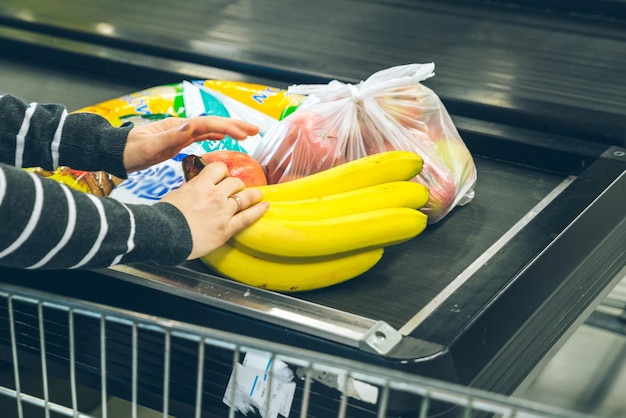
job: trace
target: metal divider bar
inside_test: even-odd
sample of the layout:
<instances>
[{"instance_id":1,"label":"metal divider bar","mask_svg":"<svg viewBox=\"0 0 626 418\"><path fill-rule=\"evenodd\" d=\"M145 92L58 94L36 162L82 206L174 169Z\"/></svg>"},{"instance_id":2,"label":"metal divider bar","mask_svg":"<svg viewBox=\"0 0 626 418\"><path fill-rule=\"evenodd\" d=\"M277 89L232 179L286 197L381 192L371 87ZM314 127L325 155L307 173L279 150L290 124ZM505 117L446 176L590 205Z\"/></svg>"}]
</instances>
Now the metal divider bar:
<instances>
[{"instance_id":1,"label":"metal divider bar","mask_svg":"<svg viewBox=\"0 0 626 418\"><path fill-rule=\"evenodd\" d=\"M22 396L21 391L21 387L20 383L18 366L19 364L17 354L16 334L15 329L15 323L13 307L13 298L11 295L7 295L8 310L11 339L11 349L13 361L13 366L15 382L15 394L17 405L18 414L20 418L23 416L22 405L20 401Z\"/></svg>"},{"instance_id":2,"label":"metal divider bar","mask_svg":"<svg viewBox=\"0 0 626 418\"><path fill-rule=\"evenodd\" d=\"M108 417L107 401L108 397L107 398L106 359L106 316L102 315L100 318L100 365L101 389L102 413L103 417Z\"/></svg>"}]
</instances>

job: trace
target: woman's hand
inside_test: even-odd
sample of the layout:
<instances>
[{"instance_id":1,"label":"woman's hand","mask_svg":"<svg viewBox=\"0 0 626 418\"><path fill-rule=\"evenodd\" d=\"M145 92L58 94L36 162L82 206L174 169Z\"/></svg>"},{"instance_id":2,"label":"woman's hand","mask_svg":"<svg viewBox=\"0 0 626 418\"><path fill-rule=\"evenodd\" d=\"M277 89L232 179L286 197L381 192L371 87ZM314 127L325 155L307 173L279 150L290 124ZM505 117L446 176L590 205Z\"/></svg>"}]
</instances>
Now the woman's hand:
<instances>
[{"instance_id":1,"label":"woman's hand","mask_svg":"<svg viewBox=\"0 0 626 418\"><path fill-rule=\"evenodd\" d=\"M210 139L222 139L226 136L241 140L258 133L258 127L239 120L214 116L201 116L192 118L168 118L142 125L136 126L129 131L123 157L124 165L127 172L131 172L146 168L176 156L181 149L195 142Z\"/></svg>"},{"instance_id":2,"label":"woman's hand","mask_svg":"<svg viewBox=\"0 0 626 418\"><path fill-rule=\"evenodd\" d=\"M183 214L187 221L191 232L193 244L192 253L188 256L189 260L201 257L223 245L233 235L256 221L267 211L269 204L265 202L261 202L262 194L260 190L252 188L245 188L244 183L237 177L228 177L228 170L225 164L220 162L215 162L204 167L199 174L179 188L168 193L161 200L177 207Z\"/></svg>"}]
</instances>

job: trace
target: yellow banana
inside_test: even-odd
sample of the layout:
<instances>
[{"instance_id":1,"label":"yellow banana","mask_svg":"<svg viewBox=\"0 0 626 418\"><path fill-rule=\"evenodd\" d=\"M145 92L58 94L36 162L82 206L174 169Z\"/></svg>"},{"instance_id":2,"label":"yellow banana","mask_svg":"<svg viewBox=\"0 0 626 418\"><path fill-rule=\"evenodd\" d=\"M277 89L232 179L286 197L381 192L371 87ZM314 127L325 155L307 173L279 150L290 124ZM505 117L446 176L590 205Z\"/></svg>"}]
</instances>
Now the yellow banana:
<instances>
[{"instance_id":1,"label":"yellow banana","mask_svg":"<svg viewBox=\"0 0 626 418\"><path fill-rule=\"evenodd\" d=\"M263 199L271 202L277 201L308 199L347 191L378 184L402 180L408 180L416 176L422 169L423 160L418 154L406 151L395 150L376 154L353 160L323 171L283 183L257 187L263 192Z\"/></svg>"},{"instance_id":2,"label":"yellow banana","mask_svg":"<svg viewBox=\"0 0 626 418\"><path fill-rule=\"evenodd\" d=\"M248 285L277 291L290 292L296 292L312 290L330 286L356 277L372 268L381 258L384 250L381 248L330 257L312 258L303 259L297 258L281 261L274 261L265 259L249 254L230 245L226 244L201 258L207 266L223 276Z\"/></svg>"},{"instance_id":3,"label":"yellow banana","mask_svg":"<svg viewBox=\"0 0 626 418\"><path fill-rule=\"evenodd\" d=\"M314 257L387 246L406 241L416 236L426 228L427 216L415 209L394 207L341 216L311 220L286 220L269 217L263 217L250 226L233 236L230 242L235 246L253 254L265 257Z\"/></svg>"},{"instance_id":4,"label":"yellow banana","mask_svg":"<svg viewBox=\"0 0 626 418\"><path fill-rule=\"evenodd\" d=\"M380 209L395 207L403 207L415 209L419 209L427 203L429 198L429 192L427 186L411 181L395 181L371 186L340 193L328 195L317 198L298 200L271 202L270 207L264 216L272 217L287 220L312 220L346 215Z\"/></svg>"}]
</instances>

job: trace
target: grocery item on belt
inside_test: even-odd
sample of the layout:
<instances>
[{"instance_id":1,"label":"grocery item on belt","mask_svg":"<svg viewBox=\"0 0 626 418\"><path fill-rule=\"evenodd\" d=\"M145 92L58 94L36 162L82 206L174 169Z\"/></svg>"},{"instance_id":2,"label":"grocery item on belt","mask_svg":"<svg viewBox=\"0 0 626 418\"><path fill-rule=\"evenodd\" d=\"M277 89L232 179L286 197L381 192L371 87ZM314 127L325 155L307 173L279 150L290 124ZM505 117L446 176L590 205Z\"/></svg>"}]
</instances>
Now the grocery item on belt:
<instances>
[{"instance_id":1,"label":"grocery item on belt","mask_svg":"<svg viewBox=\"0 0 626 418\"><path fill-rule=\"evenodd\" d=\"M306 96L301 95L287 94L287 90L282 88L252 83L224 80L204 80L198 84L210 91L220 93L264 114L276 120L280 120L292 113L301 103Z\"/></svg>"},{"instance_id":2,"label":"grocery item on belt","mask_svg":"<svg viewBox=\"0 0 626 418\"><path fill-rule=\"evenodd\" d=\"M207 165L216 162L221 162L225 164L228 170L228 176L239 178L243 182L246 187L251 187L267 185L265 170L253 157L246 153L233 150L221 150L206 153L202 155L191 154L184 158L181 165L183 172L185 181L188 181L199 174L202 169Z\"/></svg>"},{"instance_id":3,"label":"grocery item on belt","mask_svg":"<svg viewBox=\"0 0 626 418\"><path fill-rule=\"evenodd\" d=\"M420 83L434 75L434 63L396 66L378 72L356 85L348 84L335 80L323 85L293 85L288 88L287 93L306 97L296 110L271 128L253 154L262 165L267 166L268 182L282 183L315 173L365 156L389 150L406 150L418 153L424 159L424 169L413 180L427 186L430 191L430 200L422 209L431 224L441 220L456 206L466 204L473 199L477 174L473 159L440 99L435 92Z\"/></svg>"},{"instance_id":4,"label":"grocery item on belt","mask_svg":"<svg viewBox=\"0 0 626 418\"><path fill-rule=\"evenodd\" d=\"M33 167L25 168L25 170L59 182L68 186L73 189L98 196L109 196L115 187L123 181L119 178L103 171L90 172L72 169L66 166L62 166L53 171L49 171L39 167Z\"/></svg>"},{"instance_id":5,"label":"grocery item on belt","mask_svg":"<svg viewBox=\"0 0 626 418\"><path fill-rule=\"evenodd\" d=\"M183 100L183 88L181 83L176 83L157 86L135 92L122 96L101 102L87 107L79 109L75 112L86 112L98 114L106 118L109 122L115 126L119 126L133 117L139 117L153 115L159 115L175 117L185 117L185 104Z\"/></svg>"},{"instance_id":6,"label":"grocery item on belt","mask_svg":"<svg viewBox=\"0 0 626 418\"><path fill-rule=\"evenodd\" d=\"M425 230L428 217L418 210L429 200L427 186L410 181L423 168L423 161L417 153L405 151L389 151L365 157L292 181L274 185L259 186L264 200L270 203L268 211L255 223L234 235L229 242L201 258L206 265L223 276L249 285L277 291L296 292L312 290L330 286L358 277L376 265L383 255L385 248L413 239Z\"/></svg>"},{"instance_id":7,"label":"grocery item on belt","mask_svg":"<svg viewBox=\"0 0 626 418\"><path fill-rule=\"evenodd\" d=\"M259 126L260 133L243 141L237 141L227 136L220 140L206 140L192 144L180 151L178 155L168 160L131 174L112 191L111 196L126 203L153 203L159 201L166 193L181 186L185 180L181 164L184 158L190 155L201 155L215 151L236 151L251 154L261 140L262 136L277 120L272 115L280 115L286 107L295 103L292 98L285 99L283 90L267 86L232 81L210 80L196 80L157 86L112 99L78 110L80 112L88 112L100 114L114 125L119 126L126 122L132 122L137 125L168 117L190 117L208 115L240 119Z\"/></svg>"}]
</instances>

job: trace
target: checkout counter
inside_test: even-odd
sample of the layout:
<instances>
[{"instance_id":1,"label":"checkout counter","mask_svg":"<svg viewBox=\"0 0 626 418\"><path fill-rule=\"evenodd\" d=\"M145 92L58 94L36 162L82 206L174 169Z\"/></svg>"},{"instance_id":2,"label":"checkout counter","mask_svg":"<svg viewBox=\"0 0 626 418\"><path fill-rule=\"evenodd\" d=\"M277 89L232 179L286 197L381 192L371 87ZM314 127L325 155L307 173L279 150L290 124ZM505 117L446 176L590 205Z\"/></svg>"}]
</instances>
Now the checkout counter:
<instances>
[{"instance_id":1,"label":"checkout counter","mask_svg":"<svg viewBox=\"0 0 626 418\"><path fill-rule=\"evenodd\" d=\"M325 83L334 79L354 83L385 67L414 62L434 62L436 75L423 83L439 94L476 161L478 176L475 199L411 241L388 249L382 261L362 277L330 288L295 294L282 294L248 287L216 276L198 261L172 268L141 264L94 271L50 272L1 270L0 282L273 341L502 394L512 394L556 350L620 280L626 264L626 2L496 1L307 1L266 0L154 2L6 0L0 6L0 88L26 100L63 102L71 111L151 86L187 80L222 79L255 82L283 88L298 83ZM89 385L90 369L98 367L86 359L81 377ZM179 370L181 382L194 377L192 367ZM208 386L206 397L220 403L223 392L211 393ZM332 397L321 394L313 402L337 403ZM0 345L0 357L10 360L10 347ZM19 350L37 350L26 342ZM181 391L179 403L188 402Z\"/></svg>"}]
</instances>

